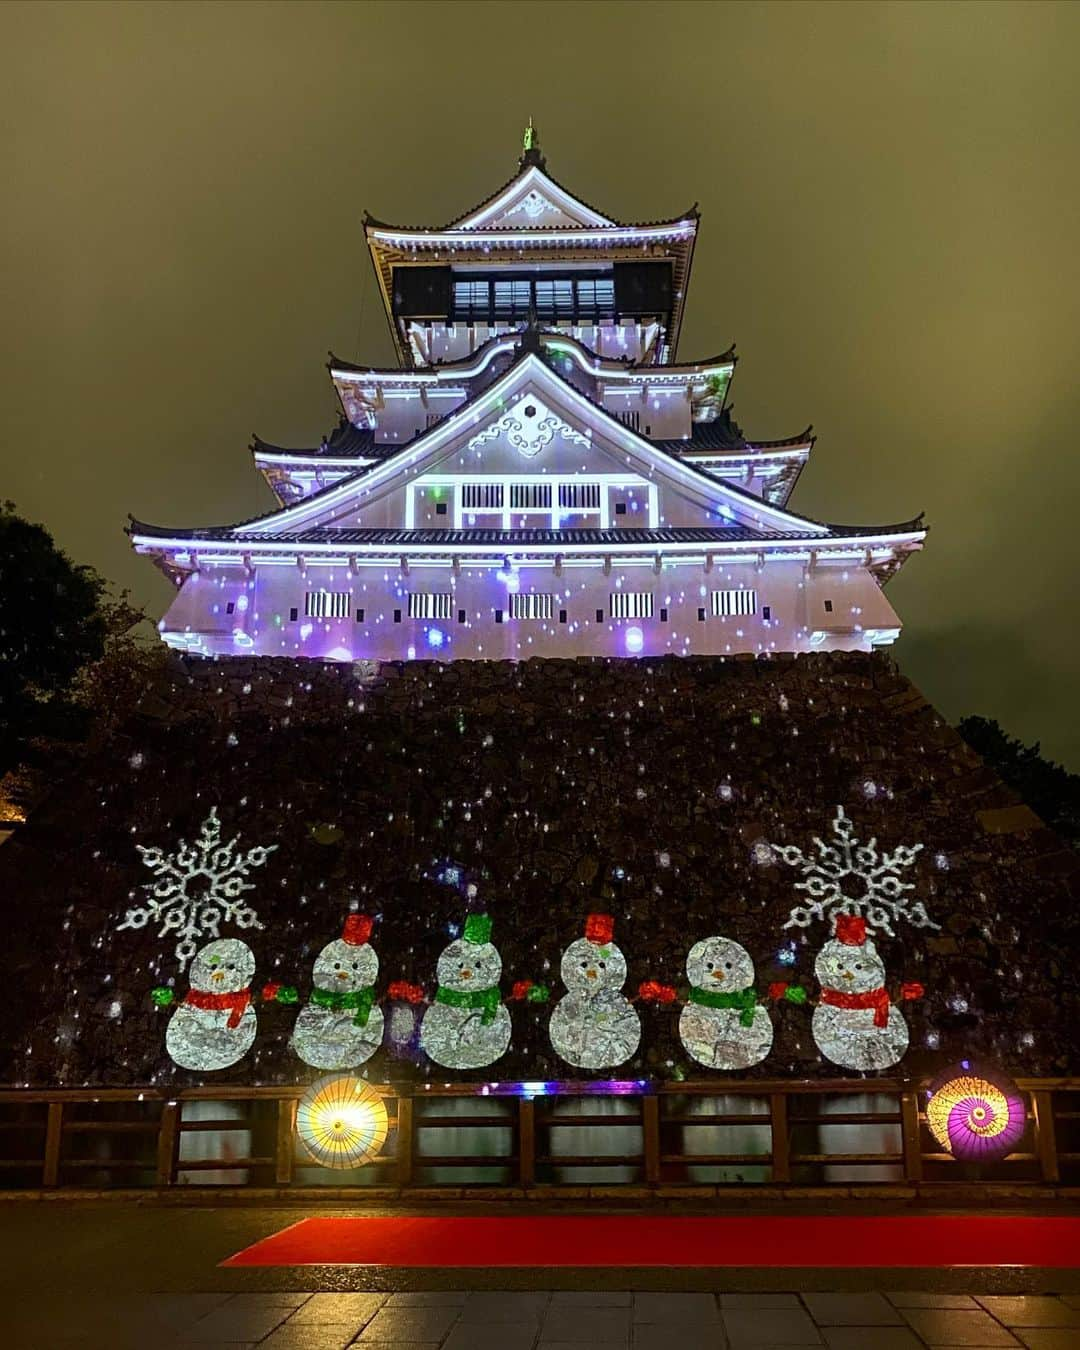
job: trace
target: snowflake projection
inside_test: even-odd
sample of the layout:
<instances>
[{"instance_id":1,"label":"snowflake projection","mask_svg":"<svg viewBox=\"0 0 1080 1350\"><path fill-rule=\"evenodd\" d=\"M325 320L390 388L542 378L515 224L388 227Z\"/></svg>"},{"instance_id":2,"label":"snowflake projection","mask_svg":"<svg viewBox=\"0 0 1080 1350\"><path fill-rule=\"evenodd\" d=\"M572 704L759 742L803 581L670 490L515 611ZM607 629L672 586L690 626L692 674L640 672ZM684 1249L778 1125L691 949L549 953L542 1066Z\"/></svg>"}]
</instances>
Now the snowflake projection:
<instances>
[{"instance_id":1,"label":"snowflake projection","mask_svg":"<svg viewBox=\"0 0 1080 1350\"><path fill-rule=\"evenodd\" d=\"M900 879L904 869L912 866L923 845L898 845L892 853L878 853L876 837L863 844L854 837L852 823L839 805L831 826L836 843L827 843L815 836L816 855L807 856L798 846L773 845L774 853L787 865L799 868L804 879L795 883L795 889L806 892L810 903L793 908L785 927L807 927L815 920L834 921L839 914L862 915L869 927L895 937L892 923L904 919L916 927L937 929L921 901L911 903L907 895L915 886Z\"/></svg>"},{"instance_id":2,"label":"snowflake projection","mask_svg":"<svg viewBox=\"0 0 1080 1350\"><path fill-rule=\"evenodd\" d=\"M233 922L240 928L263 928L254 909L240 902L244 893L255 888L246 878L254 868L263 866L277 845L258 846L245 853L236 852L237 837L222 843L221 824L214 806L201 826L198 838L191 846L181 839L174 853L166 855L161 848L136 846L145 865L155 874L156 880L146 886L149 893L146 905L129 910L116 930L144 928L149 922L160 923L159 935L178 934L175 953L181 972L197 951L197 938L219 938L222 922Z\"/></svg>"}]
</instances>

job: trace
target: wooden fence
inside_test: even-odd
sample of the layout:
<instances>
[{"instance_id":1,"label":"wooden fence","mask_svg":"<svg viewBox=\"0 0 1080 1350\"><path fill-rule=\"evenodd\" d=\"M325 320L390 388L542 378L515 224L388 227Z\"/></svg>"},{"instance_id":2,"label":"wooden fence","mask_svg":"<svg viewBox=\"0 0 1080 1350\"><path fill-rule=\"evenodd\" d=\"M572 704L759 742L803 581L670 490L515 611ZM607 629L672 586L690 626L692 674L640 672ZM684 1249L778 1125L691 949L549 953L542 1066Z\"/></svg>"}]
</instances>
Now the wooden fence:
<instances>
[{"instance_id":1,"label":"wooden fence","mask_svg":"<svg viewBox=\"0 0 1080 1350\"><path fill-rule=\"evenodd\" d=\"M892 1079L867 1080L704 1082L629 1084L613 1095L587 1083L381 1087L391 1121L385 1151L353 1172L328 1171L309 1162L296 1140L295 1115L303 1087L203 1087L169 1093L158 1089L0 1090L0 1188L131 1189L223 1186L270 1189L319 1187L392 1188L399 1193L488 1188L571 1193L580 1186L689 1190L753 1187L974 1184L1002 1182L1036 1187L1080 1185L1080 1079L1027 1079L1018 1083L1028 1102L1028 1126L1017 1150L1000 1163L976 1169L941 1152L925 1127L923 1084Z\"/></svg>"}]
</instances>

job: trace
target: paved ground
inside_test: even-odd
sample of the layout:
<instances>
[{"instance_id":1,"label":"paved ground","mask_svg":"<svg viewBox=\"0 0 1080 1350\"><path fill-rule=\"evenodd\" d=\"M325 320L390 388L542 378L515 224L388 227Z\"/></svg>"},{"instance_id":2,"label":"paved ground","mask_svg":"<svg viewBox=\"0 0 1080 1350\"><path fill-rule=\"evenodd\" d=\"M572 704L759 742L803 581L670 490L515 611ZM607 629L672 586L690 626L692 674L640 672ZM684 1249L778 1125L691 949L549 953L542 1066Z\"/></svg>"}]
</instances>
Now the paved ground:
<instances>
[{"instance_id":1,"label":"paved ground","mask_svg":"<svg viewBox=\"0 0 1080 1350\"><path fill-rule=\"evenodd\" d=\"M339 1350L348 1345L368 1350L613 1350L766 1350L770 1347L826 1346L834 1350L921 1350L925 1347L1028 1347L1032 1350L1073 1350L1080 1345L1080 1298L1069 1296L974 1297L926 1292L772 1292L689 1293L609 1291L468 1292L445 1291L396 1293L213 1293L86 1299L38 1310L9 1324L3 1344L19 1348L164 1347L209 1350Z\"/></svg>"},{"instance_id":2,"label":"paved ground","mask_svg":"<svg viewBox=\"0 0 1080 1350\"><path fill-rule=\"evenodd\" d=\"M0 1345L5 1350L229 1350L337 1350L353 1344L366 1350L627 1350L750 1350L817 1345L842 1350L916 1350L920 1347L1027 1347L1031 1350L1080 1350L1080 1272L1021 1269L881 1270L708 1270L678 1269L400 1270L357 1266L219 1269L223 1257L313 1212L313 1208L184 1207L112 1202L79 1204L55 1200L0 1205Z\"/></svg>"}]
</instances>

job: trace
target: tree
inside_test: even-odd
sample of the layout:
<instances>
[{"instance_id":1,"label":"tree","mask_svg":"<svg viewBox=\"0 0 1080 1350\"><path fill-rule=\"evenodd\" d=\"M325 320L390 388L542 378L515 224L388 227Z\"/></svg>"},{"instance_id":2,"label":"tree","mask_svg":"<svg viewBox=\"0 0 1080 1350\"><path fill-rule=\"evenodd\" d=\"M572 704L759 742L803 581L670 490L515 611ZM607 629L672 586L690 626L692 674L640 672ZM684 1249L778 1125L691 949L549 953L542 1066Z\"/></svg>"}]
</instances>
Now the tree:
<instances>
[{"instance_id":1,"label":"tree","mask_svg":"<svg viewBox=\"0 0 1080 1350\"><path fill-rule=\"evenodd\" d=\"M105 648L106 623L100 607L105 583L92 568L75 564L56 544L46 529L17 515L12 502L0 503L0 773L16 761L20 744L47 721L51 702L67 692L76 673L85 665L100 658Z\"/></svg>"},{"instance_id":2,"label":"tree","mask_svg":"<svg viewBox=\"0 0 1080 1350\"><path fill-rule=\"evenodd\" d=\"M1080 777L1042 755L1040 744L1026 745L1018 739L1008 736L996 721L977 716L969 716L960 721L958 729L962 737L1039 816L1051 828L1074 847L1080 848Z\"/></svg>"}]
</instances>

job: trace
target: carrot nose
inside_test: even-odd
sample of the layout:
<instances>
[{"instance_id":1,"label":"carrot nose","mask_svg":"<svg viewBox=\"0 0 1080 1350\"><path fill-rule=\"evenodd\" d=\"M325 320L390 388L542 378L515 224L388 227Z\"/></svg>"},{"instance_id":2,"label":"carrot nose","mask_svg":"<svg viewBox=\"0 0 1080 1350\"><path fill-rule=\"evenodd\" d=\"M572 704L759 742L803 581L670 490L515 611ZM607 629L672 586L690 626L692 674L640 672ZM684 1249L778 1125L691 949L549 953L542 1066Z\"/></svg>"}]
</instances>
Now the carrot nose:
<instances>
[{"instance_id":1,"label":"carrot nose","mask_svg":"<svg viewBox=\"0 0 1080 1350\"><path fill-rule=\"evenodd\" d=\"M842 974L842 979L849 981L853 980L854 976L852 972L848 971L844 971Z\"/></svg>"},{"instance_id":2,"label":"carrot nose","mask_svg":"<svg viewBox=\"0 0 1080 1350\"><path fill-rule=\"evenodd\" d=\"M223 981L225 972L221 970L215 970L211 976L211 980L215 982Z\"/></svg>"},{"instance_id":3,"label":"carrot nose","mask_svg":"<svg viewBox=\"0 0 1080 1350\"><path fill-rule=\"evenodd\" d=\"M586 971L586 977L591 980L595 980L598 976L597 971L591 968Z\"/></svg>"},{"instance_id":4,"label":"carrot nose","mask_svg":"<svg viewBox=\"0 0 1080 1350\"><path fill-rule=\"evenodd\" d=\"M336 978L343 981L349 979L348 972L344 971L337 972Z\"/></svg>"},{"instance_id":5,"label":"carrot nose","mask_svg":"<svg viewBox=\"0 0 1080 1350\"><path fill-rule=\"evenodd\" d=\"M712 973L712 978L715 980L723 980L725 977L724 971L719 969L714 969Z\"/></svg>"},{"instance_id":6,"label":"carrot nose","mask_svg":"<svg viewBox=\"0 0 1080 1350\"><path fill-rule=\"evenodd\" d=\"M467 969L460 972L460 978L463 980L469 980L472 978L473 972Z\"/></svg>"}]
</instances>

